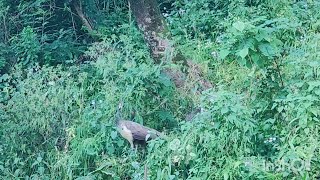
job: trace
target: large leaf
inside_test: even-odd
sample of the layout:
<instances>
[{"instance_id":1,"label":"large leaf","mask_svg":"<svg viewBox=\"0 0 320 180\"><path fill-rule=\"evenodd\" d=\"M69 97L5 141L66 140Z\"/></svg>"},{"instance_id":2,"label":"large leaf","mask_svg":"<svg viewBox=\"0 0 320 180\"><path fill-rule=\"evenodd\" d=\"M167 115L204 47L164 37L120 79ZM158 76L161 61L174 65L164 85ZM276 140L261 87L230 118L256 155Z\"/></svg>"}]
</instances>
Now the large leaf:
<instances>
[{"instance_id":1,"label":"large leaf","mask_svg":"<svg viewBox=\"0 0 320 180\"><path fill-rule=\"evenodd\" d=\"M220 51L219 54L220 59L222 59L222 60L226 58L230 53L231 52L227 49L224 49Z\"/></svg>"},{"instance_id":2,"label":"large leaf","mask_svg":"<svg viewBox=\"0 0 320 180\"><path fill-rule=\"evenodd\" d=\"M233 27L239 31L242 32L245 28L245 23L244 23L240 21L233 23Z\"/></svg>"},{"instance_id":3,"label":"large leaf","mask_svg":"<svg viewBox=\"0 0 320 180\"><path fill-rule=\"evenodd\" d=\"M250 56L254 64L261 68L264 66L264 62L262 58L259 54L255 53L254 53Z\"/></svg>"},{"instance_id":4,"label":"large leaf","mask_svg":"<svg viewBox=\"0 0 320 180\"><path fill-rule=\"evenodd\" d=\"M264 30L260 30L259 32L255 37L256 40L260 42L260 41L265 40L269 42L270 42L271 38L270 39L270 34L268 34L268 32Z\"/></svg>"},{"instance_id":5,"label":"large leaf","mask_svg":"<svg viewBox=\"0 0 320 180\"><path fill-rule=\"evenodd\" d=\"M237 58L237 61L240 65L245 66L246 64L246 59L242 58Z\"/></svg>"},{"instance_id":6,"label":"large leaf","mask_svg":"<svg viewBox=\"0 0 320 180\"><path fill-rule=\"evenodd\" d=\"M259 45L258 46L259 50L263 53L262 54L266 56L267 57L272 57L274 56L276 52L273 46L272 46L268 43L264 43Z\"/></svg>"},{"instance_id":7,"label":"large leaf","mask_svg":"<svg viewBox=\"0 0 320 180\"><path fill-rule=\"evenodd\" d=\"M249 51L247 50L250 50L246 47L242 49L237 53L237 54L243 59L247 56Z\"/></svg>"}]
</instances>

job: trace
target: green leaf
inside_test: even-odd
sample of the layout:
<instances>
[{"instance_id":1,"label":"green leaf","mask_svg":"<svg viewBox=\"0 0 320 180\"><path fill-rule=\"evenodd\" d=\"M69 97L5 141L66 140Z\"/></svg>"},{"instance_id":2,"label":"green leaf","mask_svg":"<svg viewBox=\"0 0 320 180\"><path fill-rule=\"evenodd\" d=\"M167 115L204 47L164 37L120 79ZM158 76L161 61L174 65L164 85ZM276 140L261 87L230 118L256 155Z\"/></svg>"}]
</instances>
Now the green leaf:
<instances>
[{"instance_id":1,"label":"green leaf","mask_svg":"<svg viewBox=\"0 0 320 180\"><path fill-rule=\"evenodd\" d=\"M249 61L244 62L246 63L246 67L250 69L252 68L252 63L253 62Z\"/></svg>"},{"instance_id":2,"label":"green leaf","mask_svg":"<svg viewBox=\"0 0 320 180\"><path fill-rule=\"evenodd\" d=\"M224 179L224 180L228 180L229 178L229 176L227 172L225 172L223 173Z\"/></svg>"},{"instance_id":3,"label":"green leaf","mask_svg":"<svg viewBox=\"0 0 320 180\"><path fill-rule=\"evenodd\" d=\"M159 110L159 116L161 120L170 120L174 119L174 118L170 111L161 110L160 112Z\"/></svg>"},{"instance_id":4,"label":"green leaf","mask_svg":"<svg viewBox=\"0 0 320 180\"><path fill-rule=\"evenodd\" d=\"M307 123L307 118L303 117L299 120L299 126L304 127L302 128L306 127Z\"/></svg>"},{"instance_id":5,"label":"green leaf","mask_svg":"<svg viewBox=\"0 0 320 180\"><path fill-rule=\"evenodd\" d=\"M122 147L124 144L124 140L121 139L117 141L117 145L120 147Z\"/></svg>"},{"instance_id":6,"label":"green leaf","mask_svg":"<svg viewBox=\"0 0 320 180\"><path fill-rule=\"evenodd\" d=\"M42 157L38 156L40 157L37 157L37 161L40 162L42 161Z\"/></svg>"},{"instance_id":7,"label":"green leaf","mask_svg":"<svg viewBox=\"0 0 320 180\"><path fill-rule=\"evenodd\" d=\"M221 110L221 114L225 114L230 111L229 110L227 107L223 107Z\"/></svg>"},{"instance_id":8,"label":"green leaf","mask_svg":"<svg viewBox=\"0 0 320 180\"><path fill-rule=\"evenodd\" d=\"M19 177L21 169L20 171L20 169L16 169L13 175L16 177Z\"/></svg>"},{"instance_id":9,"label":"green leaf","mask_svg":"<svg viewBox=\"0 0 320 180\"><path fill-rule=\"evenodd\" d=\"M113 154L115 152L115 148L113 146L109 146L105 149L107 149L108 154Z\"/></svg>"},{"instance_id":10,"label":"green leaf","mask_svg":"<svg viewBox=\"0 0 320 180\"><path fill-rule=\"evenodd\" d=\"M278 112L282 112L284 108L283 106L278 106L277 110Z\"/></svg>"},{"instance_id":11,"label":"green leaf","mask_svg":"<svg viewBox=\"0 0 320 180\"><path fill-rule=\"evenodd\" d=\"M245 23L244 23L240 21L233 23L233 27L239 31L242 32L245 28Z\"/></svg>"},{"instance_id":12,"label":"green leaf","mask_svg":"<svg viewBox=\"0 0 320 180\"><path fill-rule=\"evenodd\" d=\"M114 139L117 137L117 131L112 131L111 134L111 138Z\"/></svg>"},{"instance_id":13,"label":"green leaf","mask_svg":"<svg viewBox=\"0 0 320 180\"><path fill-rule=\"evenodd\" d=\"M177 139L172 140L169 144L169 149L171 149L173 151L177 150L180 146L180 140L176 138Z\"/></svg>"},{"instance_id":14,"label":"green leaf","mask_svg":"<svg viewBox=\"0 0 320 180\"><path fill-rule=\"evenodd\" d=\"M248 48L246 48L248 47L244 48L237 53L243 60L248 54Z\"/></svg>"},{"instance_id":15,"label":"green leaf","mask_svg":"<svg viewBox=\"0 0 320 180\"><path fill-rule=\"evenodd\" d=\"M239 64L243 66L246 65L246 59L242 58L238 58L237 61Z\"/></svg>"},{"instance_id":16,"label":"green leaf","mask_svg":"<svg viewBox=\"0 0 320 180\"><path fill-rule=\"evenodd\" d=\"M230 53L230 51L226 49L224 49L220 51L219 54L219 58L222 60L226 58Z\"/></svg>"},{"instance_id":17,"label":"green leaf","mask_svg":"<svg viewBox=\"0 0 320 180\"><path fill-rule=\"evenodd\" d=\"M162 84L167 87L172 86L173 86L173 85L170 79L169 80L169 76L168 78L165 74L160 74L159 79Z\"/></svg>"},{"instance_id":18,"label":"green leaf","mask_svg":"<svg viewBox=\"0 0 320 180\"><path fill-rule=\"evenodd\" d=\"M262 43L264 44L260 44L258 47L260 51L261 51L264 56L271 57L275 55L275 51L273 47L268 43Z\"/></svg>"},{"instance_id":19,"label":"green leaf","mask_svg":"<svg viewBox=\"0 0 320 180\"><path fill-rule=\"evenodd\" d=\"M246 65L246 59L245 58L248 54L248 50L250 50L246 47L244 48L237 53L238 56L240 56L240 58L237 58L237 62L241 65L244 65L242 66Z\"/></svg>"},{"instance_id":20,"label":"green leaf","mask_svg":"<svg viewBox=\"0 0 320 180\"><path fill-rule=\"evenodd\" d=\"M313 107L311 108L309 108L309 110L314 116L318 116L319 113L320 115L319 111L320 112L317 108Z\"/></svg>"},{"instance_id":21,"label":"green leaf","mask_svg":"<svg viewBox=\"0 0 320 180\"><path fill-rule=\"evenodd\" d=\"M265 40L269 42L270 42L270 35L265 31L259 31L259 32L255 37L256 40L260 42L260 41Z\"/></svg>"},{"instance_id":22,"label":"green leaf","mask_svg":"<svg viewBox=\"0 0 320 180\"><path fill-rule=\"evenodd\" d=\"M7 74L2 74L4 75L0 76L0 82L5 81L9 79L9 75Z\"/></svg>"},{"instance_id":23,"label":"green leaf","mask_svg":"<svg viewBox=\"0 0 320 180\"><path fill-rule=\"evenodd\" d=\"M254 53L251 55L251 58L254 64L261 68L264 67L263 59L258 55L260 54Z\"/></svg>"},{"instance_id":24,"label":"green leaf","mask_svg":"<svg viewBox=\"0 0 320 180\"><path fill-rule=\"evenodd\" d=\"M90 155L96 155L97 153L94 148L87 148L86 151L87 154Z\"/></svg>"},{"instance_id":25,"label":"green leaf","mask_svg":"<svg viewBox=\"0 0 320 180\"><path fill-rule=\"evenodd\" d=\"M135 169L139 169L140 165L138 162L135 161L131 163L132 167Z\"/></svg>"},{"instance_id":26,"label":"green leaf","mask_svg":"<svg viewBox=\"0 0 320 180\"><path fill-rule=\"evenodd\" d=\"M274 124L275 120L275 119L270 118L264 122Z\"/></svg>"}]
</instances>

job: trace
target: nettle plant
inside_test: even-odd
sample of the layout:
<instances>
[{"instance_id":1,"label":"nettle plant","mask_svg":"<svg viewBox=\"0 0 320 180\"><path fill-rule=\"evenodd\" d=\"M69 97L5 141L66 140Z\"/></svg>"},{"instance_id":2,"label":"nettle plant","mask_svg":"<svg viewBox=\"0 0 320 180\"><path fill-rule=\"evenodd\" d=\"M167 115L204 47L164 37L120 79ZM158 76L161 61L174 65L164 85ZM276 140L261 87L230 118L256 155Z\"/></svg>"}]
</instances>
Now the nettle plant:
<instances>
[{"instance_id":1,"label":"nettle plant","mask_svg":"<svg viewBox=\"0 0 320 180\"><path fill-rule=\"evenodd\" d=\"M281 95L285 95L283 90L284 86L284 74L283 69L285 64L283 60L286 56L287 50L294 41L298 30L299 24L295 23L290 23L289 19L281 18L267 20L266 17L260 17L249 22L237 21L230 24L225 33L218 37L217 41L221 44L219 51L219 58L222 60L231 62L235 61L241 65L252 69L253 73L249 76L253 77L251 81L252 86L249 90L254 97L254 103L256 107L256 116L260 118L267 119L272 117L274 113L271 109L274 97ZM291 35L293 40L286 40L288 35Z\"/></svg>"},{"instance_id":2,"label":"nettle plant","mask_svg":"<svg viewBox=\"0 0 320 180\"><path fill-rule=\"evenodd\" d=\"M265 67L273 63L277 59L281 57L285 50L284 45L285 43L280 39L284 32L293 31L296 29L288 24L291 23L286 19L281 18L277 19L269 20L265 20L265 17L261 17L249 22L237 21L232 24L226 31L226 32L217 38L218 43L222 43L219 49L219 58L222 60L235 60L241 65L246 66L250 68L254 65L260 67L260 68Z\"/></svg>"}]
</instances>

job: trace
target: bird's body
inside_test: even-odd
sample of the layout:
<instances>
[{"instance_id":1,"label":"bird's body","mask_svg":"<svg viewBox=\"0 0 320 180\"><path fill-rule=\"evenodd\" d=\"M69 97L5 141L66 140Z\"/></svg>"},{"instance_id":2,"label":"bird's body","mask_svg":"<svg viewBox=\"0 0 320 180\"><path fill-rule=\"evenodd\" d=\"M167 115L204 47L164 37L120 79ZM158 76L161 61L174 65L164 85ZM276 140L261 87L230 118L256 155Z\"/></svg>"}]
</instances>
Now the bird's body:
<instances>
[{"instance_id":1,"label":"bird's body","mask_svg":"<svg viewBox=\"0 0 320 180\"><path fill-rule=\"evenodd\" d=\"M128 140L131 146L132 149L135 142L139 142L142 143L152 139L154 139L160 136L160 132L157 131L151 128L146 127L135 122L126 120L119 120L117 124L118 129L121 136Z\"/></svg>"},{"instance_id":2,"label":"bird's body","mask_svg":"<svg viewBox=\"0 0 320 180\"><path fill-rule=\"evenodd\" d=\"M142 125L132 121L124 120L120 119L119 111L119 109L117 113L116 122L117 128L122 137L128 140L131 146L131 148L134 148L134 144L137 142L140 143L144 143L149 140L152 139L154 139L161 135L161 133L153 129ZM120 110L121 108L123 106L120 106Z\"/></svg>"}]
</instances>

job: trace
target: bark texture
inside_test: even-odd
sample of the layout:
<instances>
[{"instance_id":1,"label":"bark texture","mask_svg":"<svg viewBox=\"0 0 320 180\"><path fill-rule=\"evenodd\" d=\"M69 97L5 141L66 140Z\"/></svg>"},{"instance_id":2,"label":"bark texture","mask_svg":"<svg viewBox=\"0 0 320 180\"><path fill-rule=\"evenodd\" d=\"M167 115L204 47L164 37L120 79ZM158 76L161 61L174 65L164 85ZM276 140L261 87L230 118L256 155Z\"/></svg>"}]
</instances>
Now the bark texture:
<instances>
[{"instance_id":1,"label":"bark texture","mask_svg":"<svg viewBox=\"0 0 320 180\"><path fill-rule=\"evenodd\" d=\"M146 41L150 48L152 56L156 59L159 59L164 56L165 50L169 53L173 52L168 39L169 35L166 24L160 11L156 0L129 0L130 7L138 25L140 30L143 32Z\"/></svg>"}]
</instances>

